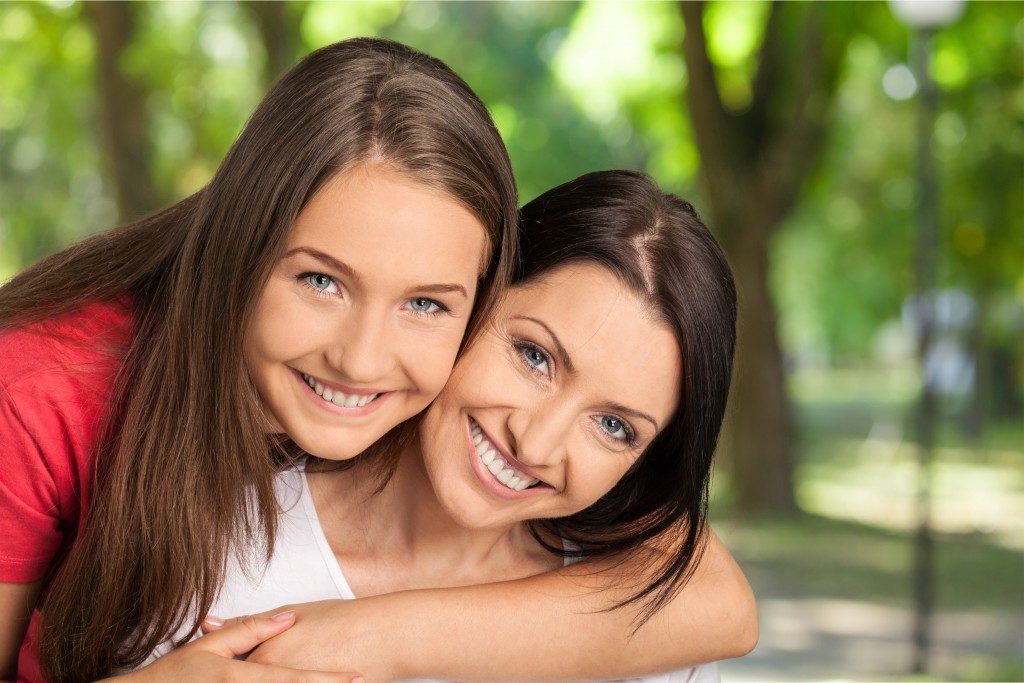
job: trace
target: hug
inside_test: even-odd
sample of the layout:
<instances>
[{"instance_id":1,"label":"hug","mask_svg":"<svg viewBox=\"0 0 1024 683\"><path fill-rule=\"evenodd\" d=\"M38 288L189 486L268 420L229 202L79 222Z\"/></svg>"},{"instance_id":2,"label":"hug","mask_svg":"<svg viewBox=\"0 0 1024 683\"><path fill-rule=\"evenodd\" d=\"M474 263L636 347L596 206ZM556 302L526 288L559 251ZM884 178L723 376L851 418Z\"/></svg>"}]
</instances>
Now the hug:
<instances>
[{"instance_id":1,"label":"hug","mask_svg":"<svg viewBox=\"0 0 1024 683\"><path fill-rule=\"evenodd\" d=\"M723 253L690 204L659 189L646 175L625 171L593 172L545 192L519 210L511 162L485 106L459 77L440 61L388 40L354 39L315 50L267 93L207 187L161 212L92 237L28 268L0 288L0 672L24 681L89 681L101 678L341 681L632 679L669 682L718 680L713 661L749 652L758 634L750 586L705 519L711 466L729 390L735 341L736 291Z\"/></svg>"}]
</instances>

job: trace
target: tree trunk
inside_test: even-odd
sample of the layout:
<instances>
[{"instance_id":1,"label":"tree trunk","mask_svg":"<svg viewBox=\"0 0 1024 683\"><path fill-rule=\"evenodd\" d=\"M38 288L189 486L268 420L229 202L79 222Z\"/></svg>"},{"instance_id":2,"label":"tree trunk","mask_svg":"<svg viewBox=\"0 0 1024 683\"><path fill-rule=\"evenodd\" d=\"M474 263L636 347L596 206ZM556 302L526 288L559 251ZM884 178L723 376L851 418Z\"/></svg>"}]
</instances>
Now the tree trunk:
<instances>
[{"instance_id":1,"label":"tree trunk","mask_svg":"<svg viewBox=\"0 0 1024 683\"><path fill-rule=\"evenodd\" d=\"M731 463L739 507L742 512L787 512L795 509L792 421L786 393L783 357L777 333L776 315L769 284L769 250L772 238L789 214L820 154L826 126L826 115L836 91L839 67L849 35L826 25L821 8L809 3L773 3L758 56L758 69L753 81L753 100L745 111L731 111L722 101L704 35L702 2L679 2L686 33L682 47L688 78L686 98L701 162L701 173L713 225L733 266L739 294L738 342L734 380L724 432L724 456Z\"/></svg>"},{"instance_id":2,"label":"tree trunk","mask_svg":"<svg viewBox=\"0 0 1024 683\"><path fill-rule=\"evenodd\" d=\"M726 435L726 446L740 510L782 512L794 510L792 436L791 413L786 391L783 356L778 338L775 309L769 287L767 246L753 243L730 249L729 257L734 269L739 298L738 341Z\"/></svg>"},{"instance_id":3,"label":"tree trunk","mask_svg":"<svg viewBox=\"0 0 1024 683\"><path fill-rule=\"evenodd\" d=\"M97 69L98 88L100 96L100 130L104 142L103 151L110 174L114 181L118 207L121 221L131 221L159 208L150 167L151 157L149 116L146 107L146 91L123 72L120 63L125 50L132 43L139 4L127 2L96 2L83 3L83 11L92 24L98 50Z\"/></svg>"},{"instance_id":4,"label":"tree trunk","mask_svg":"<svg viewBox=\"0 0 1024 683\"><path fill-rule=\"evenodd\" d=\"M297 50L300 40L300 31L301 17L306 5L293 2L282 2L275 0L249 0L242 5L247 9L254 20L261 37L266 56L266 62L264 68L264 82L268 89L275 83L277 79L293 65L297 56Z\"/></svg>"}]
</instances>

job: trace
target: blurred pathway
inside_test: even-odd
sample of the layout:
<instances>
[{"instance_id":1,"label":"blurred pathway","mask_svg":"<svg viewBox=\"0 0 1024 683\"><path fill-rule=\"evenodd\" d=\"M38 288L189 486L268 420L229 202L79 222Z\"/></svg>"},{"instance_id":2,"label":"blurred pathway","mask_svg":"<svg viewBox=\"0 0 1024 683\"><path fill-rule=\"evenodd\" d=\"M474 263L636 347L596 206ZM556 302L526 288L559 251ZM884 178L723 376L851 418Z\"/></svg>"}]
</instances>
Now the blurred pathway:
<instances>
[{"instance_id":1,"label":"blurred pathway","mask_svg":"<svg viewBox=\"0 0 1024 683\"><path fill-rule=\"evenodd\" d=\"M759 600L761 639L754 653L742 659L720 664L723 681L888 680L907 677L912 655L911 635L912 619L908 610L873 603L828 599L794 599L767 598ZM1011 616L988 613L943 613L934 620L931 674L952 677L974 671L981 675L1005 668L1006 662L1017 661L1017 668L1024 668L1024 615Z\"/></svg>"}]
</instances>

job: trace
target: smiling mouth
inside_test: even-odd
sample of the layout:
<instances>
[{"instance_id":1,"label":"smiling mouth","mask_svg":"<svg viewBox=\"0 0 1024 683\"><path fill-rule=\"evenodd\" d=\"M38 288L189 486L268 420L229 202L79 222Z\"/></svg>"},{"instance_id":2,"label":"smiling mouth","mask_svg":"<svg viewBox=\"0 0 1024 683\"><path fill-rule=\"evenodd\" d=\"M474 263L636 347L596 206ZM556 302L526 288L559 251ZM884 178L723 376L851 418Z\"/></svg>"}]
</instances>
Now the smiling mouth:
<instances>
[{"instance_id":1,"label":"smiling mouth","mask_svg":"<svg viewBox=\"0 0 1024 683\"><path fill-rule=\"evenodd\" d=\"M471 435L476 454L482 464L500 484L512 491L520 491L549 485L519 470L504 459L499 450L487 437L480 426L475 420L469 417Z\"/></svg>"},{"instance_id":2,"label":"smiling mouth","mask_svg":"<svg viewBox=\"0 0 1024 683\"><path fill-rule=\"evenodd\" d=\"M347 393L325 386L315 378L305 373L300 373L303 380L321 399L338 407L345 408L362 408L374 402L386 392L366 393Z\"/></svg>"}]
</instances>

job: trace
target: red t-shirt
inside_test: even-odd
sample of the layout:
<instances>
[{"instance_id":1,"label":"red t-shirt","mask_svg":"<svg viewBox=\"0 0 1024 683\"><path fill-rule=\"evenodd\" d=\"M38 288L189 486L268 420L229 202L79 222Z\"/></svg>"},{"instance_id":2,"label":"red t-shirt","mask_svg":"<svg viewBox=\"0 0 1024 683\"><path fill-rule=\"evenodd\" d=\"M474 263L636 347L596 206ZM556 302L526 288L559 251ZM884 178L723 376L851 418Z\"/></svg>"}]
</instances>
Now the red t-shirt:
<instances>
[{"instance_id":1,"label":"red t-shirt","mask_svg":"<svg viewBox=\"0 0 1024 683\"><path fill-rule=\"evenodd\" d=\"M71 313L0 333L0 582L26 583L44 580L53 562L72 540L89 504L94 467L94 451L109 408L112 384L131 338L132 318L127 301L91 304ZM37 654L39 611L35 611L19 656L18 681L43 681Z\"/></svg>"}]
</instances>

